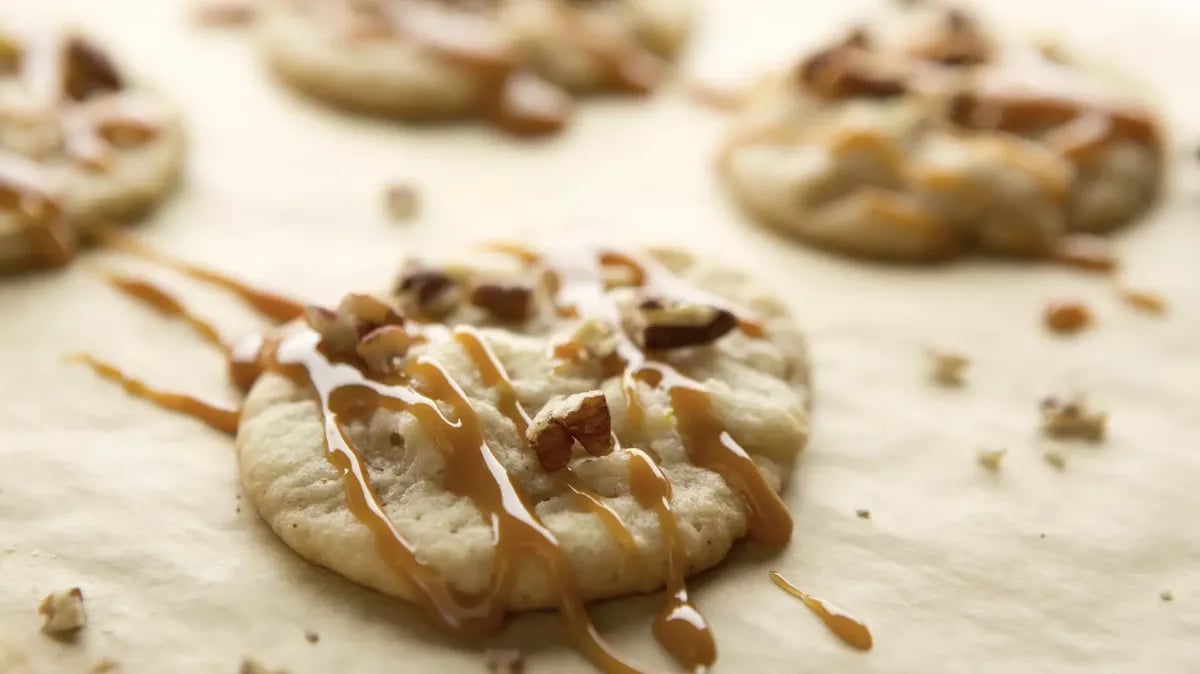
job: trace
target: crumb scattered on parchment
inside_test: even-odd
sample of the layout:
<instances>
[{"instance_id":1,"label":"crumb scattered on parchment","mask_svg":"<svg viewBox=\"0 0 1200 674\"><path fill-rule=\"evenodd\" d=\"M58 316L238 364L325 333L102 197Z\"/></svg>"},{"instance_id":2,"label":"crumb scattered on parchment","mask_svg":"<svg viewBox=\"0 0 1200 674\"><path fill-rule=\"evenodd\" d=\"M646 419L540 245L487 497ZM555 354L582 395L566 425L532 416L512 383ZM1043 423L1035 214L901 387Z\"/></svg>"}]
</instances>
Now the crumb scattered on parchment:
<instances>
[{"instance_id":1,"label":"crumb scattered on parchment","mask_svg":"<svg viewBox=\"0 0 1200 674\"><path fill-rule=\"evenodd\" d=\"M1043 311L1043 322L1047 329L1059 334L1072 334L1077 333L1088 327L1092 323L1091 315L1086 306L1081 303L1072 301L1057 301L1047 304Z\"/></svg>"},{"instance_id":2,"label":"crumb scattered on parchment","mask_svg":"<svg viewBox=\"0 0 1200 674\"><path fill-rule=\"evenodd\" d=\"M856 516L861 519L871 519L871 512L866 509L857 509L855 512Z\"/></svg>"},{"instance_id":3,"label":"crumb scattered on parchment","mask_svg":"<svg viewBox=\"0 0 1200 674\"><path fill-rule=\"evenodd\" d=\"M519 649L488 649L485 654L489 674L521 674L524 670L524 655Z\"/></svg>"},{"instance_id":4,"label":"crumb scattered on parchment","mask_svg":"<svg viewBox=\"0 0 1200 674\"><path fill-rule=\"evenodd\" d=\"M1165 602L1169 602L1174 600L1174 594L1169 590L1162 590L1159 594L1161 600Z\"/></svg>"},{"instance_id":5,"label":"crumb scattered on parchment","mask_svg":"<svg viewBox=\"0 0 1200 674\"><path fill-rule=\"evenodd\" d=\"M1007 449L998 449L978 448L976 451L976 457L979 464L989 471L997 472L1001 469L1003 460L1007 453Z\"/></svg>"},{"instance_id":6,"label":"crumb scattered on parchment","mask_svg":"<svg viewBox=\"0 0 1200 674\"><path fill-rule=\"evenodd\" d=\"M254 18L255 12L253 0L197 0L192 6L192 19L195 24L207 27L234 27L248 24Z\"/></svg>"},{"instance_id":7,"label":"crumb scattered on parchment","mask_svg":"<svg viewBox=\"0 0 1200 674\"><path fill-rule=\"evenodd\" d=\"M110 658L105 657L98 661L93 666L89 671L89 674L114 674L120 671L121 667L119 662Z\"/></svg>"},{"instance_id":8,"label":"crumb scattered on parchment","mask_svg":"<svg viewBox=\"0 0 1200 674\"><path fill-rule=\"evenodd\" d=\"M413 219L418 214L419 202L417 190L409 185L398 183L388 186L385 192L385 203L387 215L394 221L405 221Z\"/></svg>"},{"instance_id":9,"label":"crumb scattered on parchment","mask_svg":"<svg viewBox=\"0 0 1200 674\"><path fill-rule=\"evenodd\" d=\"M308 643L314 644L318 642L320 637L316 631L312 630L306 630L304 636Z\"/></svg>"},{"instance_id":10,"label":"crumb scattered on parchment","mask_svg":"<svg viewBox=\"0 0 1200 674\"><path fill-rule=\"evenodd\" d=\"M929 375L932 382L945 387L961 387L965 381L965 372L970 362L968 358L960 354L931 348L927 350L927 356L929 363Z\"/></svg>"},{"instance_id":11,"label":"crumb scattered on parchment","mask_svg":"<svg viewBox=\"0 0 1200 674\"><path fill-rule=\"evenodd\" d=\"M1058 439L1070 439L1083 440L1095 443L1104 440L1106 434L1107 414L1089 409L1083 395L1077 395L1069 399L1063 399L1053 396L1043 399L1040 404L1042 420L1041 429L1046 436Z\"/></svg>"},{"instance_id":12,"label":"crumb scattered on parchment","mask_svg":"<svg viewBox=\"0 0 1200 674\"><path fill-rule=\"evenodd\" d=\"M1044 533L1039 534L1039 536L1040 539L1044 539L1046 538L1046 534Z\"/></svg>"},{"instance_id":13,"label":"crumb scattered on parchment","mask_svg":"<svg viewBox=\"0 0 1200 674\"><path fill-rule=\"evenodd\" d=\"M1055 445L1048 445L1043 448L1043 457L1046 462L1055 468L1061 470L1065 468L1066 464L1066 456L1062 447Z\"/></svg>"},{"instance_id":14,"label":"crumb scattered on parchment","mask_svg":"<svg viewBox=\"0 0 1200 674\"><path fill-rule=\"evenodd\" d=\"M43 631L54 636L66 636L73 635L85 626L87 622L83 596L80 588L74 587L67 590L53 593L45 597L38 609L38 613L45 617Z\"/></svg>"},{"instance_id":15,"label":"crumb scattered on parchment","mask_svg":"<svg viewBox=\"0 0 1200 674\"><path fill-rule=\"evenodd\" d=\"M1165 314L1167 310L1167 304L1165 300L1156 294L1146 291L1123 287L1118 289L1121 298L1125 303L1143 313L1159 316Z\"/></svg>"},{"instance_id":16,"label":"crumb scattered on parchment","mask_svg":"<svg viewBox=\"0 0 1200 674\"><path fill-rule=\"evenodd\" d=\"M272 669L265 666L256 660L248 657L242 660L238 673L241 674L287 674L286 670L280 669Z\"/></svg>"}]
</instances>

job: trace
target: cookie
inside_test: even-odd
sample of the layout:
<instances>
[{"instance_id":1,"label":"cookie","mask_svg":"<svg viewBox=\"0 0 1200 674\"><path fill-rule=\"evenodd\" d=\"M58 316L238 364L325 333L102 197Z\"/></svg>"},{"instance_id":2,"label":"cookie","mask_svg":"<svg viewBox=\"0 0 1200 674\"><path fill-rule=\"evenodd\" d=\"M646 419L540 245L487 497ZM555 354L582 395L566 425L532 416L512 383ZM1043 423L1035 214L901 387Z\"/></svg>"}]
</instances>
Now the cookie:
<instances>
[{"instance_id":1,"label":"cookie","mask_svg":"<svg viewBox=\"0 0 1200 674\"><path fill-rule=\"evenodd\" d=\"M131 219L152 207L168 192L178 177L183 151L182 131L176 114L157 96L132 86L103 51L79 35L9 22L0 24L0 271L63 264L71 259L79 233L90 222Z\"/></svg>"},{"instance_id":2,"label":"cookie","mask_svg":"<svg viewBox=\"0 0 1200 674\"><path fill-rule=\"evenodd\" d=\"M967 14L950 9L899 35L857 29L842 41L808 56L795 70L766 82L734 127L718 156L718 172L729 193L753 218L811 243L858 256L909 261L943 259L973 248L999 254L1032 257L1053 256L1070 233L1103 233L1132 221L1151 207L1161 183L1163 151L1159 123L1150 112L1084 65L1064 60L1060 53L1002 44Z\"/></svg>"},{"instance_id":3,"label":"cookie","mask_svg":"<svg viewBox=\"0 0 1200 674\"><path fill-rule=\"evenodd\" d=\"M245 493L279 537L305 558L379 591L419 603L450 628L494 627L505 611L561 606L570 623L586 601L682 585L682 578L717 564L742 536L778 546L791 538L791 518L778 496L808 435L808 367L803 338L779 302L741 274L672 249L639 255L604 246L569 244L542 253L510 248L479 253L453 265L408 264L390 295L349 295L336 310L310 308L304 320L246 350L267 366L245 401L235 444Z\"/></svg>"},{"instance_id":4,"label":"cookie","mask_svg":"<svg viewBox=\"0 0 1200 674\"><path fill-rule=\"evenodd\" d=\"M690 4L682 0L603 0L587 3L553 0L268 0L259 12L258 31L262 54L275 72L296 89L346 109L409 120L439 120L481 116L511 133L530 135L556 131L566 123L573 105L568 91L619 90L642 93L656 85L665 61L678 53L690 28Z\"/></svg>"}]
</instances>

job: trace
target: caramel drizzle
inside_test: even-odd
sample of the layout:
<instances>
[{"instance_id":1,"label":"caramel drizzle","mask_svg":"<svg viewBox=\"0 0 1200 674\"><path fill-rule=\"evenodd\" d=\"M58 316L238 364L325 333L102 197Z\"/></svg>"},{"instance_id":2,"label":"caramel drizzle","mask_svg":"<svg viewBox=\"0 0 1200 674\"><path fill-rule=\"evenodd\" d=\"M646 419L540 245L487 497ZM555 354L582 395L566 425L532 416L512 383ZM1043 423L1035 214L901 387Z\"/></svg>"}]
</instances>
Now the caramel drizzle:
<instances>
[{"instance_id":1,"label":"caramel drizzle","mask_svg":"<svg viewBox=\"0 0 1200 674\"><path fill-rule=\"evenodd\" d=\"M599 265L602 261L595 252L583 249L557 251L552 266L559 285L557 300L560 304L575 307L579 314L596 317L609 325L617 338L616 354L626 364L621 381L628 405L627 424L634 435L645 418L638 388L639 383L667 389L684 447L692 464L719 473L731 487L745 499L749 507L749 535L754 541L773 546L786 544L790 539L792 528L791 516L781 498L768 484L753 460L725 429L715 413L703 384L686 376L667 364L649 360L642 351L622 330L619 308L607 297ZM667 295L687 293L711 304L711 297L684 287L664 270L623 254L608 259L636 267L644 286L662 288Z\"/></svg>"},{"instance_id":2,"label":"caramel drizzle","mask_svg":"<svg viewBox=\"0 0 1200 674\"><path fill-rule=\"evenodd\" d=\"M180 301L148 280L110 273L105 280L116 289L167 316L180 318L195 332L211 345L218 347L223 351L228 351L218 331L209 323L191 314Z\"/></svg>"},{"instance_id":3,"label":"caramel drizzle","mask_svg":"<svg viewBox=\"0 0 1200 674\"><path fill-rule=\"evenodd\" d=\"M194 418L223 433L233 435L238 428L239 410L221 407L187 395L156 389L123 373L117 367L85 354L79 354L70 359L86 365L102 378L118 384L130 395L146 400L163 409L180 413Z\"/></svg>"},{"instance_id":4,"label":"caramel drizzle","mask_svg":"<svg viewBox=\"0 0 1200 674\"><path fill-rule=\"evenodd\" d=\"M771 571L768 576L779 588L802 601L825 625L829 630L845 643L859 650L870 650L873 645L873 638L867 626L849 613L827 601L804 592L788 581L776 571Z\"/></svg>"}]
</instances>

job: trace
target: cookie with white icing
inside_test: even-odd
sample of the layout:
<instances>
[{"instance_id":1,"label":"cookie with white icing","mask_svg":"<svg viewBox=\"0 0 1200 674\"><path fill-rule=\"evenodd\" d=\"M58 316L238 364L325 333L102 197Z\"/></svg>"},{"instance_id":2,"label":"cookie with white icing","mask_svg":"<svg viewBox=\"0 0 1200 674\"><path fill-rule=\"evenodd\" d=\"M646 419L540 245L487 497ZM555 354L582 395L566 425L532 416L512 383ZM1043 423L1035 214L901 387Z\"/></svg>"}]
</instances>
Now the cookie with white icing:
<instances>
[{"instance_id":1,"label":"cookie with white icing","mask_svg":"<svg viewBox=\"0 0 1200 674\"><path fill-rule=\"evenodd\" d=\"M255 347L266 370L247 396L236 439L244 492L280 537L303 557L380 591L417 602L447 626L471 632L493 627L506 611L561 606L569 625L578 626L584 601L683 585L683 577L717 564L742 536L778 546L791 537L791 518L778 495L808 434L808 365L802 336L778 301L741 274L674 250L645 254L574 243L542 252L509 249L477 253L458 264L406 266L390 296L349 295L336 310L310 308L305 322L291 324ZM655 505L669 491L669 512Z\"/></svg>"},{"instance_id":2,"label":"cookie with white icing","mask_svg":"<svg viewBox=\"0 0 1200 674\"><path fill-rule=\"evenodd\" d=\"M682 0L267 0L259 10L258 29L262 53L275 72L297 89L347 109L411 120L438 120L480 116L515 134L538 134L557 130L567 122L572 104L568 91L618 90L645 93L657 83L666 61L678 53L690 28L690 3Z\"/></svg>"},{"instance_id":3,"label":"cookie with white icing","mask_svg":"<svg viewBox=\"0 0 1200 674\"><path fill-rule=\"evenodd\" d=\"M152 207L175 185L184 151L182 133L176 113L160 98L131 84L103 50L80 36L42 26L25 25L0 16L0 271L63 264L72 257L79 231L90 223L131 219Z\"/></svg>"},{"instance_id":4,"label":"cookie with white icing","mask_svg":"<svg viewBox=\"0 0 1200 674\"><path fill-rule=\"evenodd\" d=\"M1162 177L1162 140L1157 118L1117 87L1086 67L1036 49L1002 45L966 14L952 10L924 23L922 29L894 35L857 30L844 40L807 57L797 68L763 86L727 139L717 161L727 191L757 220L818 245L861 256L898 260L942 259L972 248L1000 254L1036 257L1053 255L1071 232L1106 232L1138 217L1152 205Z\"/></svg>"}]
</instances>

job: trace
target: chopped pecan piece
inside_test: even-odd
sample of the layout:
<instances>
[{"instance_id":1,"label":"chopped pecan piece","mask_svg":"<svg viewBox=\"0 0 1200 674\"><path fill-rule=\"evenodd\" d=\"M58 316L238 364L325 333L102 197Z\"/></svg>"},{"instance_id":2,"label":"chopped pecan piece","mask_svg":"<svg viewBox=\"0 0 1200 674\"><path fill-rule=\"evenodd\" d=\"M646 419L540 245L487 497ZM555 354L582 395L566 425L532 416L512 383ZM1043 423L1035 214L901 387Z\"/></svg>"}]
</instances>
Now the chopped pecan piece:
<instances>
[{"instance_id":1,"label":"chopped pecan piece","mask_svg":"<svg viewBox=\"0 0 1200 674\"><path fill-rule=\"evenodd\" d=\"M1054 396L1048 397L1041 402L1040 407L1043 433L1050 437L1060 439L1078 439L1094 442L1102 441L1106 434L1107 414L1089 410L1083 396L1079 395L1069 400L1062 400Z\"/></svg>"},{"instance_id":2,"label":"chopped pecan piece","mask_svg":"<svg viewBox=\"0 0 1200 674\"><path fill-rule=\"evenodd\" d=\"M461 283L441 269L416 266L412 266L401 275L394 292L401 298L403 304L418 315L432 317L440 317L451 312L461 303L462 295Z\"/></svg>"},{"instance_id":3,"label":"chopped pecan piece","mask_svg":"<svg viewBox=\"0 0 1200 674\"><path fill-rule=\"evenodd\" d=\"M86 625L87 621L82 591L77 586L67 590L53 593L45 597L38 609L38 613L45 617L43 631L54 636L71 636Z\"/></svg>"},{"instance_id":4,"label":"chopped pecan piece","mask_svg":"<svg viewBox=\"0 0 1200 674\"><path fill-rule=\"evenodd\" d=\"M352 293L345 296L339 304L338 313L353 321L361 335L379 325L394 325L403 323L403 318L395 307L381 299L372 295Z\"/></svg>"},{"instance_id":5,"label":"chopped pecan piece","mask_svg":"<svg viewBox=\"0 0 1200 674\"><path fill-rule=\"evenodd\" d=\"M395 373L398 369L399 363L404 357L412 344L412 338L404 328L398 325L384 325L370 331L359 340L356 346L356 352L363 360L371 371L383 374Z\"/></svg>"},{"instance_id":6,"label":"chopped pecan piece","mask_svg":"<svg viewBox=\"0 0 1200 674\"><path fill-rule=\"evenodd\" d=\"M993 472L998 472L1007 453L1007 450L1002 448L996 449L987 449L981 448L976 450L976 456L980 465L986 469Z\"/></svg>"},{"instance_id":7,"label":"chopped pecan piece","mask_svg":"<svg viewBox=\"0 0 1200 674\"><path fill-rule=\"evenodd\" d=\"M983 34L974 18L960 9L951 8L946 11L942 25L935 35L928 41L917 45L911 50L914 56L949 66L975 65L988 61L991 53L991 46Z\"/></svg>"},{"instance_id":8,"label":"chopped pecan piece","mask_svg":"<svg viewBox=\"0 0 1200 674\"><path fill-rule=\"evenodd\" d=\"M801 64L799 72L801 80L809 90L820 96L834 100L857 97L872 98L886 98L898 96L908 92L907 84L898 72L889 72L878 63L869 60L853 35L850 41L822 50L811 56Z\"/></svg>"},{"instance_id":9,"label":"chopped pecan piece","mask_svg":"<svg viewBox=\"0 0 1200 674\"><path fill-rule=\"evenodd\" d=\"M525 433L544 470L554 472L566 467L570 460L574 443L578 442L589 455L600 456L612 453L614 446L611 428L611 417L603 391L595 390L552 400L535 416Z\"/></svg>"},{"instance_id":10,"label":"chopped pecan piece","mask_svg":"<svg viewBox=\"0 0 1200 674\"><path fill-rule=\"evenodd\" d=\"M411 186L404 184L394 184L387 188L385 194L385 203L387 212L390 218L397 221L403 221L412 219L417 215L419 204L417 190Z\"/></svg>"},{"instance_id":11,"label":"chopped pecan piece","mask_svg":"<svg viewBox=\"0 0 1200 674\"><path fill-rule=\"evenodd\" d=\"M65 87L68 95L74 100L84 100L97 93L119 90L123 88L123 80L112 62L101 50L82 38L77 37L70 40L67 46L66 59Z\"/></svg>"},{"instance_id":12,"label":"chopped pecan piece","mask_svg":"<svg viewBox=\"0 0 1200 674\"><path fill-rule=\"evenodd\" d=\"M955 353L933 350L928 351L930 362L930 377L933 382L946 387L958 387L963 385L965 371L970 362L965 356Z\"/></svg>"},{"instance_id":13,"label":"chopped pecan piece","mask_svg":"<svg viewBox=\"0 0 1200 674\"><path fill-rule=\"evenodd\" d=\"M498 319L505 321L515 322L527 319L532 311L533 301L533 289L526 285L514 284L482 283L473 288L470 299L472 304L485 310Z\"/></svg>"},{"instance_id":14,"label":"chopped pecan piece","mask_svg":"<svg viewBox=\"0 0 1200 674\"><path fill-rule=\"evenodd\" d=\"M712 343L732 330L737 326L737 317L731 312L722 308L704 304L654 299L647 299L639 306L645 327L642 331L644 348L657 350L695 346Z\"/></svg>"}]
</instances>

